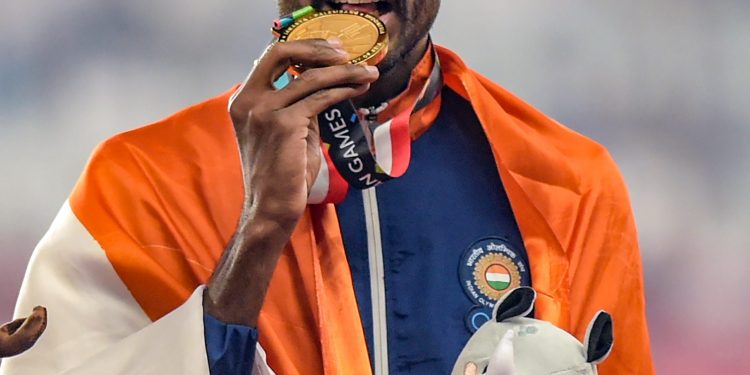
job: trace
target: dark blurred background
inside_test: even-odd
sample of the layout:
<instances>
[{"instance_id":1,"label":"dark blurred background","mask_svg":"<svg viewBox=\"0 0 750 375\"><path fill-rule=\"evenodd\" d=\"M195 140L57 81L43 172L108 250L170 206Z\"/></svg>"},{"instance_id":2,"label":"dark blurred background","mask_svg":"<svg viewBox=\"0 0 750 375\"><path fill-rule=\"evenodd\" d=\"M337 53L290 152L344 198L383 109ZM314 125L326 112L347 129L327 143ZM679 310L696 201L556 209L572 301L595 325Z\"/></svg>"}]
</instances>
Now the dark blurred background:
<instances>
[{"instance_id":1,"label":"dark blurred background","mask_svg":"<svg viewBox=\"0 0 750 375\"><path fill-rule=\"evenodd\" d=\"M660 374L750 374L750 363L744 345L750 337L750 293L744 289L750 282L750 200L745 191L750 185L750 111L750 1L742 0L525 1L445 0L433 35L436 42L457 50L469 64L558 120L606 145L618 162L629 185L640 233L654 354ZM223 91L243 78L269 38L268 27L275 14L274 0L191 2L176 1L28 0L0 4L0 319L9 320L28 257L71 189L93 147L111 134L162 118L175 110Z\"/></svg>"}]
</instances>

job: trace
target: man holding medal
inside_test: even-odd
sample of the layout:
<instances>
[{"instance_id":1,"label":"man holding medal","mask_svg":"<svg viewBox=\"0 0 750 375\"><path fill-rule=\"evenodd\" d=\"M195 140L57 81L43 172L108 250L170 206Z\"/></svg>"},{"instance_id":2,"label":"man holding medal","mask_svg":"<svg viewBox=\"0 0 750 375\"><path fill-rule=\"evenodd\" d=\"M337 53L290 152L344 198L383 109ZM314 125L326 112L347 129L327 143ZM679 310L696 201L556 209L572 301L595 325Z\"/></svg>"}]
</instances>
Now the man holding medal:
<instances>
[{"instance_id":1,"label":"man holding medal","mask_svg":"<svg viewBox=\"0 0 750 375\"><path fill-rule=\"evenodd\" d=\"M606 309L614 319L614 350L600 368L601 374L652 374L640 257L628 195L615 165L603 147L561 125L467 67L453 52L432 44L428 34L439 8L440 0L278 0L282 16L273 23L277 41L268 48L241 85L161 121L108 139L95 152L74 190L32 256L16 311L44 304L50 315L46 330L32 350L3 362L0 374L280 374L449 374L459 353L474 332L492 316L492 307L505 293L519 286L532 286L538 295L532 314L582 339L595 312Z\"/></svg>"}]
</instances>

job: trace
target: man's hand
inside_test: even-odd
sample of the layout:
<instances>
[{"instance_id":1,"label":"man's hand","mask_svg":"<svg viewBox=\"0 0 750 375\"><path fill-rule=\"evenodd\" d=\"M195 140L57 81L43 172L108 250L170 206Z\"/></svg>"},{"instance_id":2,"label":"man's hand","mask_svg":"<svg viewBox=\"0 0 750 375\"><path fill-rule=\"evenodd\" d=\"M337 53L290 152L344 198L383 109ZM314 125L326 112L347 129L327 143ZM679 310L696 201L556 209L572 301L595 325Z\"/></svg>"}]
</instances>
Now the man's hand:
<instances>
[{"instance_id":1,"label":"man's hand","mask_svg":"<svg viewBox=\"0 0 750 375\"><path fill-rule=\"evenodd\" d=\"M242 86L232 98L229 109L237 136L243 171L245 190L245 205L238 230L225 252L208 285L204 298L204 309L211 315L224 322L254 326L276 263L294 228L305 209L309 190L317 176L321 161L317 114L336 103L363 94L378 77L377 68L346 64L349 55L342 49L339 41L305 40L274 44L266 51ZM293 64L299 64L310 68L283 89L276 90L272 83Z\"/></svg>"},{"instance_id":2,"label":"man's hand","mask_svg":"<svg viewBox=\"0 0 750 375\"><path fill-rule=\"evenodd\" d=\"M246 188L250 206L259 211L266 217L279 222L283 226L294 226L305 208L309 189L318 173L320 164L319 149L320 145L317 115L331 105L364 93L378 76L376 68L345 64L349 56L338 41L308 40L274 44L263 56L250 76L231 101L230 112L238 137L246 180ZM290 67L291 63L300 63L305 66L318 68L308 69L283 89L275 90L272 83Z\"/></svg>"},{"instance_id":3,"label":"man's hand","mask_svg":"<svg viewBox=\"0 0 750 375\"><path fill-rule=\"evenodd\" d=\"M0 329L0 358L10 357L20 354L29 349L34 345L46 328L47 322L47 313L44 307L38 306L33 309L32 314L26 318L21 318L5 324Z\"/></svg>"}]
</instances>

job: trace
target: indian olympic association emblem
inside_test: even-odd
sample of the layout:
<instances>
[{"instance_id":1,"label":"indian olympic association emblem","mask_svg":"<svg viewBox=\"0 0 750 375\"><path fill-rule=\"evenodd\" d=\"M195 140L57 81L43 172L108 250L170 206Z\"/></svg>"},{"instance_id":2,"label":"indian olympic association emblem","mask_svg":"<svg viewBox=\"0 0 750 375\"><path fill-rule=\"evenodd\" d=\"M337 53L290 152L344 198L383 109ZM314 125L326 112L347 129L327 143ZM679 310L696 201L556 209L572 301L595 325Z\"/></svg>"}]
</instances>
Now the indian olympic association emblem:
<instances>
[{"instance_id":1,"label":"indian olympic association emblem","mask_svg":"<svg viewBox=\"0 0 750 375\"><path fill-rule=\"evenodd\" d=\"M485 322L490 319L494 305L506 292L518 287L530 285L529 269L525 261L518 252L516 252L506 240L495 237L489 237L475 242L464 252L459 268L459 278L465 293L475 305L466 316L466 325L470 332L474 332Z\"/></svg>"}]
</instances>

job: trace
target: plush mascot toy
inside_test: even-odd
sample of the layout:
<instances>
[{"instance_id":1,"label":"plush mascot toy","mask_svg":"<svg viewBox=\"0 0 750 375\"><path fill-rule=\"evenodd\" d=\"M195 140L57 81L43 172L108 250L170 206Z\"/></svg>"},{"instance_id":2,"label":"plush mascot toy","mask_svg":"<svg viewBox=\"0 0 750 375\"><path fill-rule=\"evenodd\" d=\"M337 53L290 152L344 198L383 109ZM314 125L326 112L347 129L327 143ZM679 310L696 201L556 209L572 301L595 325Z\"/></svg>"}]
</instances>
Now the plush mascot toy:
<instances>
[{"instance_id":1,"label":"plush mascot toy","mask_svg":"<svg viewBox=\"0 0 750 375\"><path fill-rule=\"evenodd\" d=\"M47 322L47 312L44 307L36 306L29 317L21 318L5 324L0 329L0 358L15 356L31 348L37 341L46 328Z\"/></svg>"},{"instance_id":2,"label":"plush mascot toy","mask_svg":"<svg viewBox=\"0 0 750 375\"><path fill-rule=\"evenodd\" d=\"M598 312L589 325L586 334L584 343L579 342L575 337L547 322L526 317L533 309L536 293L532 288L522 287L510 291L498 301L494 308L491 320L486 323L472 336L459 356L451 375L550 375L597 375L596 365L606 359L613 346L613 328L611 316L603 311Z\"/></svg>"}]
</instances>

